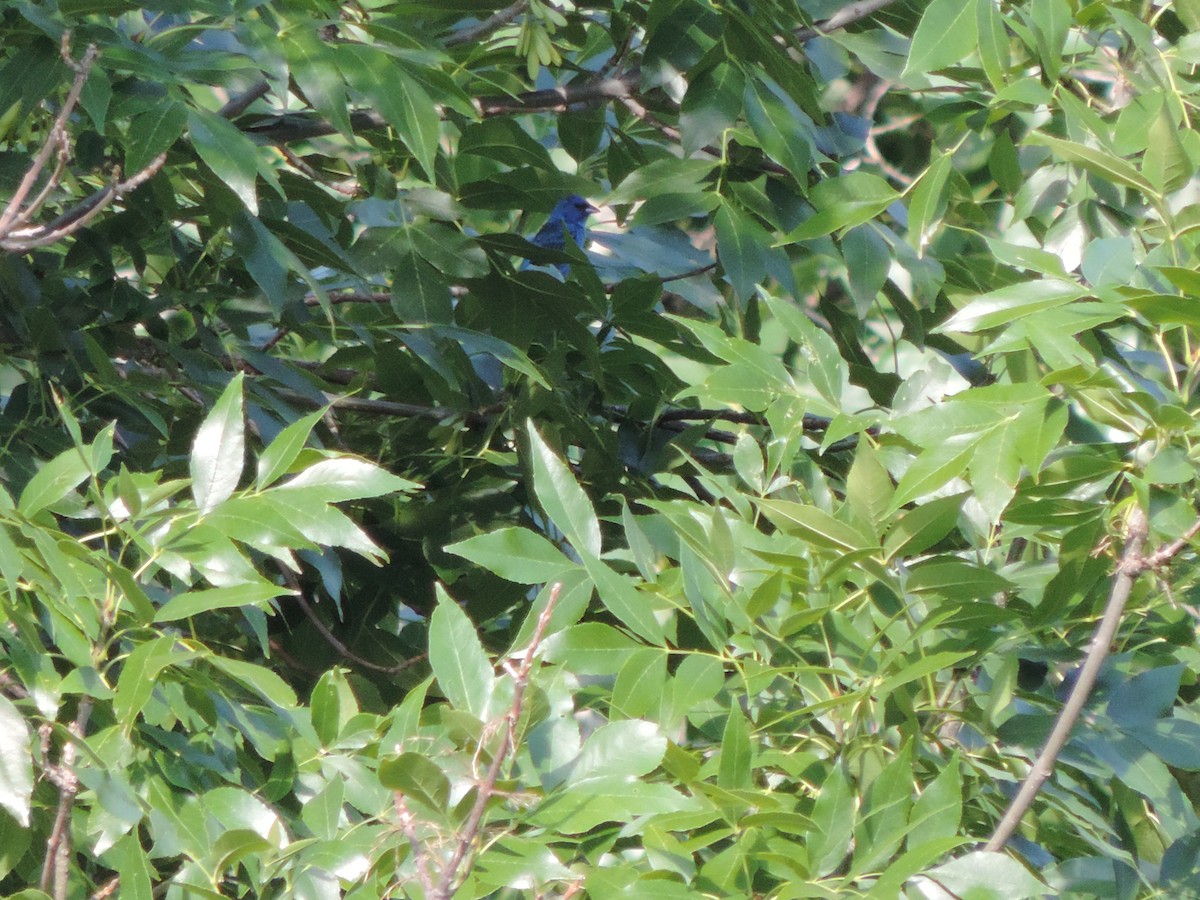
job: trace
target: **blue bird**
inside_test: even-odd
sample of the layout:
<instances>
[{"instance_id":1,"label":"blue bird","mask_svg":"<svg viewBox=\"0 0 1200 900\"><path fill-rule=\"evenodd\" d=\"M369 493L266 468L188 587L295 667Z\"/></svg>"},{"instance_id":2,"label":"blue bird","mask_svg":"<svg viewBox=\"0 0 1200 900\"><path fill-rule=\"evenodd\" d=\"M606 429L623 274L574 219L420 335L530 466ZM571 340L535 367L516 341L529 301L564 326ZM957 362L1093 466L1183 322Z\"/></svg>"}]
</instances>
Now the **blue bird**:
<instances>
[{"instance_id":1,"label":"blue bird","mask_svg":"<svg viewBox=\"0 0 1200 900\"><path fill-rule=\"evenodd\" d=\"M560 251L566 248L566 234L578 246L583 247L585 243L586 223L588 216L598 210L582 197L573 194L558 202L546 222L532 238L531 243L539 247ZM560 263L554 265L564 277L569 271L569 264ZM520 269L528 269L532 263L526 259Z\"/></svg>"}]
</instances>

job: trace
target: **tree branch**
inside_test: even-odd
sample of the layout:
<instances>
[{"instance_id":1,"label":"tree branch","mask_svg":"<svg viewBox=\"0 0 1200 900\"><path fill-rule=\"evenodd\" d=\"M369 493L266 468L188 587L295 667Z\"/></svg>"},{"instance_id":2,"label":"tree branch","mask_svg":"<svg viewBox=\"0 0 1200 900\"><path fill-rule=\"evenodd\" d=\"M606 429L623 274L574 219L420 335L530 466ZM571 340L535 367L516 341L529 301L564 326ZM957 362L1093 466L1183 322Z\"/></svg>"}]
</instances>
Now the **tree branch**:
<instances>
[{"instance_id":1,"label":"tree branch","mask_svg":"<svg viewBox=\"0 0 1200 900\"><path fill-rule=\"evenodd\" d=\"M91 697L83 697L80 702L75 719L67 726L71 737L63 744L57 768L59 796L55 819L47 843L47 849L40 880L40 887L43 892L51 893L54 900L67 900L72 850L70 820L75 798L79 790L79 781L73 770L76 754L76 740L81 740L86 732L93 706Z\"/></svg>"},{"instance_id":2,"label":"tree branch","mask_svg":"<svg viewBox=\"0 0 1200 900\"><path fill-rule=\"evenodd\" d=\"M445 40L445 46L449 48L476 43L512 21L528 9L529 4L528 0L518 0L509 6L496 12L491 16L475 25L458 31Z\"/></svg>"},{"instance_id":3,"label":"tree branch","mask_svg":"<svg viewBox=\"0 0 1200 900\"><path fill-rule=\"evenodd\" d=\"M500 742L483 781L479 786L476 799L450 858L442 872L433 893L429 895L434 900L449 900L453 892L459 868L478 834L485 811L494 793L502 769L516 746L516 730L523 708L525 694L536 656L561 592L561 584L555 584L551 588L547 603L540 615L533 636L523 654L519 668L512 674L514 682L512 704L504 716L505 727Z\"/></svg>"},{"instance_id":4,"label":"tree branch","mask_svg":"<svg viewBox=\"0 0 1200 900\"><path fill-rule=\"evenodd\" d=\"M49 134L0 216L0 238L6 236L16 224L33 213L29 208L22 212L22 206L57 146L62 153L62 145L66 139L66 123L79 100L80 95L89 73L99 53L95 44L90 44L78 64L71 63L69 55L70 41L70 32L66 31L62 38L62 51L65 58L75 71L75 77L66 99L56 118Z\"/></svg>"},{"instance_id":5,"label":"tree branch","mask_svg":"<svg viewBox=\"0 0 1200 900\"><path fill-rule=\"evenodd\" d=\"M1135 505L1129 518L1125 546L1119 561L1103 617L1095 632L1073 688L1029 774L984 848L990 851L1000 851L1019 825L1023 816L1052 772L1059 754L1066 743L1092 689L1118 629L1122 614L1136 578L1152 565L1151 560L1160 559L1159 552L1143 558L1142 553L1149 532L1145 513ZM1194 536L1200 529L1198 522L1190 532Z\"/></svg>"},{"instance_id":6,"label":"tree branch","mask_svg":"<svg viewBox=\"0 0 1200 900\"><path fill-rule=\"evenodd\" d=\"M799 28L794 33L797 40L804 41L839 30L859 21L892 4L896 0L860 0L844 7L827 19L810 28Z\"/></svg>"}]
</instances>

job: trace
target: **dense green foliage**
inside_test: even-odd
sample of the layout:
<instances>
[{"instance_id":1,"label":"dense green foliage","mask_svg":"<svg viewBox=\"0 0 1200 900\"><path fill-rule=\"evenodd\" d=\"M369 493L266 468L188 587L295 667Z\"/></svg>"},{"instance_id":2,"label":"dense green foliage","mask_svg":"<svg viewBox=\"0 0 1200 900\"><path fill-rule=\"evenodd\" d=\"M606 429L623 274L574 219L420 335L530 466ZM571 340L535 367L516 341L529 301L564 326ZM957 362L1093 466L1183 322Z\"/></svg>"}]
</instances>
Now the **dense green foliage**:
<instances>
[{"instance_id":1,"label":"dense green foliage","mask_svg":"<svg viewBox=\"0 0 1200 900\"><path fill-rule=\"evenodd\" d=\"M1200 305L1196 105L1200 2L738 0L361 2L206 0L145 9L116 0L13 0L0 6L0 890L22 898L564 896L983 897L1200 895L1200 654L1194 554ZM1000 854L983 849L1059 713L1099 617L1133 589L1096 689L1053 774ZM569 192L598 204L587 247L545 251L524 240Z\"/></svg>"}]
</instances>

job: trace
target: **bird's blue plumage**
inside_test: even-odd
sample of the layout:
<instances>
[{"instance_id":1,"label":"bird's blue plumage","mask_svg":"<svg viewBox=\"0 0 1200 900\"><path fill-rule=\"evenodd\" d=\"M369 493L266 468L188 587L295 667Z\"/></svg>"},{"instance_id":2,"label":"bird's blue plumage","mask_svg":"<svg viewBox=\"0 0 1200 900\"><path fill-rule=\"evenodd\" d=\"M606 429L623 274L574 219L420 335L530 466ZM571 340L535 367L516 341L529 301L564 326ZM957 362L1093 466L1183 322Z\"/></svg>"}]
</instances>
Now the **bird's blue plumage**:
<instances>
[{"instance_id":1,"label":"bird's blue plumage","mask_svg":"<svg viewBox=\"0 0 1200 900\"><path fill-rule=\"evenodd\" d=\"M587 217L596 210L587 200L578 195L571 195L558 202L546 222L530 240L537 247L562 251L566 246L564 235L568 235L575 244L581 247L585 246L586 225ZM565 276L569 271L569 264L555 264L559 272ZM520 268L524 269L530 267L530 263L527 259Z\"/></svg>"}]
</instances>

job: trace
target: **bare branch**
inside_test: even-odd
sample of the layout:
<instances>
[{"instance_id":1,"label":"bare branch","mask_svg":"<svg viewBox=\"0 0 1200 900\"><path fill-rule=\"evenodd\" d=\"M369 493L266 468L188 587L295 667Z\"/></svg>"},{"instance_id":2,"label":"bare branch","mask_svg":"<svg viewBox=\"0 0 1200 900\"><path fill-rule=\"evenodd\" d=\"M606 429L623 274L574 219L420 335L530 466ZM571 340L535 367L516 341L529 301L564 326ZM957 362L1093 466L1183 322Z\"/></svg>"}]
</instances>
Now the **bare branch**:
<instances>
[{"instance_id":1,"label":"bare branch","mask_svg":"<svg viewBox=\"0 0 1200 900\"><path fill-rule=\"evenodd\" d=\"M425 897L432 897L435 889L429 869L429 858L416 833L416 819L408 807L403 793L396 791L393 796L401 828L409 842L418 876Z\"/></svg>"},{"instance_id":2,"label":"bare branch","mask_svg":"<svg viewBox=\"0 0 1200 900\"><path fill-rule=\"evenodd\" d=\"M277 148L287 161L291 165L314 181L342 194L351 197L358 195L362 190L358 183L352 180L340 183L324 177L295 153L285 146L279 144Z\"/></svg>"},{"instance_id":3,"label":"bare branch","mask_svg":"<svg viewBox=\"0 0 1200 900\"><path fill-rule=\"evenodd\" d=\"M12 252L24 252L31 249L52 244L84 227L111 203L139 187L160 170L165 163L167 156L165 152L150 162L147 166L129 178L109 185L70 209L46 225L12 232L10 237L0 237L0 249Z\"/></svg>"},{"instance_id":4,"label":"bare branch","mask_svg":"<svg viewBox=\"0 0 1200 900\"><path fill-rule=\"evenodd\" d=\"M1043 785L1052 773L1057 757L1066 743L1092 689L1118 629L1123 611L1137 577L1148 568L1148 558L1141 555L1149 532L1145 513L1135 505L1128 521L1125 546L1118 564L1103 617L1095 632L1073 688L1029 774L984 848L991 851L1000 851L1012 835Z\"/></svg>"},{"instance_id":5,"label":"bare branch","mask_svg":"<svg viewBox=\"0 0 1200 900\"><path fill-rule=\"evenodd\" d=\"M293 597L319 634L342 658L363 668L384 674L393 675L400 673L426 657L422 654L395 665L387 666L375 663L356 654L333 634L312 608L305 597L301 586L293 573L279 563L278 567L283 576L285 582L293 592Z\"/></svg>"},{"instance_id":6,"label":"bare branch","mask_svg":"<svg viewBox=\"0 0 1200 900\"><path fill-rule=\"evenodd\" d=\"M0 236L6 235L19 215L27 197L56 147L60 147L65 137L66 122L76 106L90 70L99 54L96 44L88 45L81 62L72 66L75 70L75 77L66 99L42 147L0 216ZM69 31L63 34L64 49L69 48Z\"/></svg>"},{"instance_id":7,"label":"bare branch","mask_svg":"<svg viewBox=\"0 0 1200 900\"><path fill-rule=\"evenodd\" d=\"M488 18L473 26L460 30L449 37L445 42L446 47L456 47L478 42L500 28L514 20L524 12L529 6L528 0L516 0L518 1L505 8L498 11Z\"/></svg>"},{"instance_id":8,"label":"bare branch","mask_svg":"<svg viewBox=\"0 0 1200 900\"><path fill-rule=\"evenodd\" d=\"M871 15L895 2L895 0L860 0L844 7L828 19L818 23L813 28L802 28L793 33L798 40L804 41L839 30Z\"/></svg>"},{"instance_id":9,"label":"bare branch","mask_svg":"<svg viewBox=\"0 0 1200 900\"><path fill-rule=\"evenodd\" d=\"M554 584L551 589L547 603L540 615L532 637L522 656L521 663L514 676L513 700L509 709L504 715L505 729L484 779L479 786L475 802L460 834L458 842L438 881L436 888L429 896L435 900L449 900L453 892L459 868L478 834L486 808L495 792L496 784L502 769L516 746L516 730L523 707L525 694L537 654L561 592L561 584Z\"/></svg>"},{"instance_id":10,"label":"bare branch","mask_svg":"<svg viewBox=\"0 0 1200 900\"><path fill-rule=\"evenodd\" d=\"M54 823L47 841L47 850L40 881L40 887L43 892L50 893L55 900L64 900L67 896L72 851L71 842L70 820L75 798L79 790L79 783L73 769L77 751L76 741L82 739L86 731L92 710L93 700L85 696L80 702L75 719L67 726L71 737L63 744L57 768L59 799Z\"/></svg>"},{"instance_id":11,"label":"bare branch","mask_svg":"<svg viewBox=\"0 0 1200 900\"><path fill-rule=\"evenodd\" d=\"M228 100L218 111L218 115L231 120L242 114L248 107L267 93L270 88L269 82L263 79L241 94Z\"/></svg>"},{"instance_id":12,"label":"bare branch","mask_svg":"<svg viewBox=\"0 0 1200 900\"><path fill-rule=\"evenodd\" d=\"M1180 538L1162 547L1141 560L1142 568L1138 572L1158 568L1165 565L1181 552L1188 547L1200 532L1200 520L1196 521Z\"/></svg>"}]
</instances>

